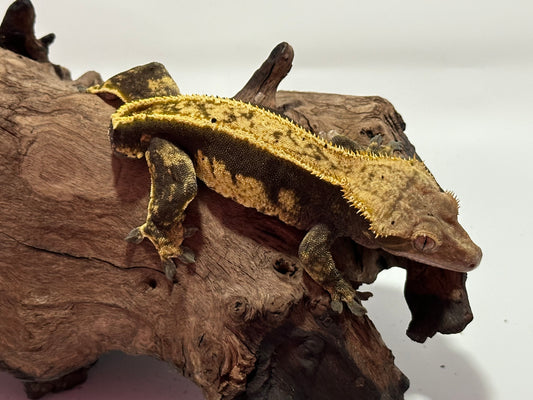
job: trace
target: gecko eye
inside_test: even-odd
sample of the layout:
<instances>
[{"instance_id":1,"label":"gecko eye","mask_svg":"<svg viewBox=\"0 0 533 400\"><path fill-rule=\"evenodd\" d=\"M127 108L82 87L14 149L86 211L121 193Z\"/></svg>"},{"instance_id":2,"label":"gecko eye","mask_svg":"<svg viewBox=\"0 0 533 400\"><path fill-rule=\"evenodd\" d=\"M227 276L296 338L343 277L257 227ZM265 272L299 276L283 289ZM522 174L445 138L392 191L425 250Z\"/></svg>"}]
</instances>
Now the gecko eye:
<instances>
[{"instance_id":1,"label":"gecko eye","mask_svg":"<svg viewBox=\"0 0 533 400\"><path fill-rule=\"evenodd\" d=\"M432 238L426 235L417 235L413 241L413 245L416 250L426 253L430 253L436 250L437 246L437 245L436 241Z\"/></svg>"}]
</instances>

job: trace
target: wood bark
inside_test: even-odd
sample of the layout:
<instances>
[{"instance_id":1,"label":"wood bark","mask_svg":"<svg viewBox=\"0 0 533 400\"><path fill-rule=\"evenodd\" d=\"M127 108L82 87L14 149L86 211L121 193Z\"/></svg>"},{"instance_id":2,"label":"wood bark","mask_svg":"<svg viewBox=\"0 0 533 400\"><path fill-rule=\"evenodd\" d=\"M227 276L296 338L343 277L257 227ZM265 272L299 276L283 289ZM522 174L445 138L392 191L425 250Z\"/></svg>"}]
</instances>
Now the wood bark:
<instances>
[{"instance_id":1,"label":"wood bark","mask_svg":"<svg viewBox=\"0 0 533 400\"><path fill-rule=\"evenodd\" d=\"M179 265L176 284L168 282L152 244L130 245L122 238L145 219L150 183L145 161L114 158L106 135L112 108L96 96L82 92L94 74L80 81L60 80L55 66L0 49L0 219L0 365L25 381L28 395L35 398L48 392L67 388L84 380L89 367L104 353L115 349L130 354L147 354L168 362L202 388L207 399L331 399L402 399L409 382L394 364L394 358L368 316L357 318L348 313L336 314L329 309L329 296L305 274L295 254L304 233L224 198L202 186L187 213L186 225L199 227L199 232L185 242L198 256L193 265ZM358 97L316 93L276 92L277 85L290 69L293 49L281 43L236 97L277 109L315 132L335 130L365 144L376 134L403 142L405 156L416 155L404 133L405 123L389 102L379 97ZM438 332L451 333L460 331L472 318L462 274L437 270L340 240L335 245L335 259L354 283L371 283L382 269L397 265L407 268L406 298L413 315L407 335L420 342Z\"/></svg>"}]
</instances>

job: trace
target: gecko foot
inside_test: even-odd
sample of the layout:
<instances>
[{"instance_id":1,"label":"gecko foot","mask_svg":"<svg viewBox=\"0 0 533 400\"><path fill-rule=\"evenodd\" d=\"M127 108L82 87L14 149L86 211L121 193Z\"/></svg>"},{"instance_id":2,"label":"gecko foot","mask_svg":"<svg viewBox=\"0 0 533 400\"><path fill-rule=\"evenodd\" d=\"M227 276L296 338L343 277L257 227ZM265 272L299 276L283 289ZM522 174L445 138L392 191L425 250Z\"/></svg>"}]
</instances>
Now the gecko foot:
<instances>
[{"instance_id":1,"label":"gecko foot","mask_svg":"<svg viewBox=\"0 0 533 400\"><path fill-rule=\"evenodd\" d=\"M168 258L164 257L166 258L162 258L162 263L163 269L167 278L171 281L173 280L176 274L177 270L175 263L170 257ZM189 248L185 246L180 246L181 254L172 257L176 258L181 262L185 264L190 264L195 262L195 255L193 251Z\"/></svg>"},{"instance_id":2,"label":"gecko foot","mask_svg":"<svg viewBox=\"0 0 533 400\"><path fill-rule=\"evenodd\" d=\"M191 264L195 262L195 253L189 248L185 246L180 246L182 253L176 257L180 260L179 261L185 264Z\"/></svg>"},{"instance_id":3,"label":"gecko foot","mask_svg":"<svg viewBox=\"0 0 533 400\"><path fill-rule=\"evenodd\" d=\"M383 135L381 134L377 134L370 139L369 147L374 147L379 148L382 146L383 140Z\"/></svg>"},{"instance_id":4,"label":"gecko foot","mask_svg":"<svg viewBox=\"0 0 533 400\"><path fill-rule=\"evenodd\" d=\"M173 281L177 271L176 265L172 259L172 258L176 258L184 264L191 264L196 261L194 251L185 246L180 246L181 254L172 255L168 257L161 257L161 263L165 272L165 275L169 281Z\"/></svg>"},{"instance_id":5,"label":"gecko foot","mask_svg":"<svg viewBox=\"0 0 533 400\"><path fill-rule=\"evenodd\" d=\"M368 151L376 154L392 156L396 153L400 153L404 150L402 142L392 140L385 145L383 145L383 138L384 138L382 134L377 134L371 139L368 147Z\"/></svg>"},{"instance_id":6,"label":"gecko foot","mask_svg":"<svg viewBox=\"0 0 533 400\"><path fill-rule=\"evenodd\" d=\"M332 299L332 300L330 305L333 311L339 314L343 312L343 303L345 304L352 314L358 317L364 316L367 312L366 308L359 303L359 302L352 298L352 299L347 298L342 300L338 299Z\"/></svg>"},{"instance_id":7,"label":"gecko foot","mask_svg":"<svg viewBox=\"0 0 533 400\"><path fill-rule=\"evenodd\" d=\"M345 281L338 282L334 291L331 295L331 306L332 310L340 314L343 310L343 302L352 314L358 317L364 316L367 312L366 308L362 305L357 293L349 283Z\"/></svg>"},{"instance_id":8,"label":"gecko foot","mask_svg":"<svg viewBox=\"0 0 533 400\"><path fill-rule=\"evenodd\" d=\"M330 305L333 311L338 314L342 313L343 309L343 305L341 301L339 300L332 300Z\"/></svg>"},{"instance_id":9,"label":"gecko foot","mask_svg":"<svg viewBox=\"0 0 533 400\"><path fill-rule=\"evenodd\" d=\"M346 304L351 313L358 317L360 317L364 316L367 312L366 308L360 304L353 300L349 301L347 301Z\"/></svg>"},{"instance_id":10,"label":"gecko foot","mask_svg":"<svg viewBox=\"0 0 533 400\"><path fill-rule=\"evenodd\" d=\"M300 244L298 253L306 271L316 283L320 284L322 288L329 292L331 297L330 307L336 312L340 314L343 310L343 303L345 303L351 313L357 316L362 316L366 313L366 309L362 306L356 292L353 287L348 281L344 279L341 273L336 267L330 249L331 245L335 239L335 235L330 227L324 224L317 224L310 229Z\"/></svg>"},{"instance_id":11,"label":"gecko foot","mask_svg":"<svg viewBox=\"0 0 533 400\"><path fill-rule=\"evenodd\" d=\"M183 238L189 238L196 234L199 230L199 228L192 226L188 226L190 227L184 227Z\"/></svg>"},{"instance_id":12,"label":"gecko foot","mask_svg":"<svg viewBox=\"0 0 533 400\"><path fill-rule=\"evenodd\" d=\"M193 251L189 248L185 246L180 246L181 254L177 255L173 255L169 257L162 257L162 263L163 269L167 278L171 281L173 281L176 274L177 270L175 263L172 258L177 258L181 262L185 264L190 264L195 262L195 255Z\"/></svg>"},{"instance_id":13,"label":"gecko foot","mask_svg":"<svg viewBox=\"0 0 533 400\"><path fill-rule=\"evenodd\" d=\"M387 145L387 146L392 152L392 153L396 152L400 152L404 151L404 147L402 143L398 141L390 141Z\"/></svg>"},{"instance_id":14,"label":"gecko foot","mask_svg":"<svg viewBox=\"0 0 533 400\"><path fill-rule=\"evenodd\" d=\"M327 132L319 132L318 135L319 136L335 145L351 151L356 152L364 149L358 143L346 136L340 134L334 130L331 130Z\"/></svg>"},{"instance_id":15,"label":"gecko foot","mask_svg":"<svg viewBox=\"0 0 533 400\"><path fill-rule=\"evenodd\" d=\"M176 225L172 229L160 230L150 221L132 230L125 238L126 241L135 244L141 243L144 238L148 238L154 245L161 258L163 270L168 279L172 280L176 273L176 265L172 259L177 258L181 263L188 264L195 263L195 253L188 247L179 245L184 238L191 236L199 230L193 227L185 228Z\"/></svg>"},{"instance_id":16,"label":"gecko foot","mask_svg":"<svg viewBox=\"0 0 533 400\"><path fill-rule=\"evenodd\" d=\"M148 236L144 232L144 225L133 229L125 238L126 241L130 243L137 244L141 243L143 239ZM161 257L162 262L162 266L164 271L167 278L171 281L173 280L176 274L176 267L174 261L169 257Z\"/></svg>"},{"instance_id":17,"label":"gecko foot","mask_svg":"<svg viewBox=\"0 0 533 400\"><path fill-rule=\"evenodd\" d=\"M137 244L141 243L145 236L143 232L142 231L141 227L137 227L130 231L128 235L124 238L124 240L130 243Z\"/></svg>"},{"instance_id":18,"label":"gecko foot","mask_svg":"<svg viewBox=\"0 0 533 400\"><path fill-rule=\"evenodd\" d=\"M168 258L169 259L162 260L162 265L165 272L165 275L169 281L173 281L177 271L176 265L172 259Z\"/></svg>"}]
</instances>

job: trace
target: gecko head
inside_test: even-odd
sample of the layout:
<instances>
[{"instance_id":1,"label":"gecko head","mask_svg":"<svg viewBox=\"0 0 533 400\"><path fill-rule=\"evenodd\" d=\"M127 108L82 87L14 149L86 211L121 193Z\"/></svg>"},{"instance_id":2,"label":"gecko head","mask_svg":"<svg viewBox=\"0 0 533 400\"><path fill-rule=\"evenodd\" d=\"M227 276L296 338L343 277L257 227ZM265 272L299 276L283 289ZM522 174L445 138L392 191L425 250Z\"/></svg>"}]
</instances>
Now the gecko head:
<instances>
[{"instance_id":1,"label":"gecko head","mask_svg":"<svg viewBox=\"0 0 533 400\"><path fill-rule=\"evenodd\" d=\"M458 203L452 193L432 190L427 192L422 191L410 199L409 212L397 213L389 223L395 226L390 235L376 237L379 246L391 254L411 259L424 264L460 272L468 272L475 268L480 262L482 255L481 249L474 243L458 221Z\"/></svg>"},{"instance_id":2,"label":"gecko head","mask_svg":"<svg viewBox=\"0 0 533 400\"><path fill-rule=\"evenodd\" d=\"M426 265L462 272L466 272L475 268L480 262L482 254L480 248L475 245L458 221L458 202L452 193L443 191L422 162L415 159L405 159L382 156L365 156L368 164L367 173L360 173L352 179L347 179L343 182L344 198L369 222L369 229L365 234L368 245L379 247L391 254L410 259Z\"/></svg>"}]
</instances>

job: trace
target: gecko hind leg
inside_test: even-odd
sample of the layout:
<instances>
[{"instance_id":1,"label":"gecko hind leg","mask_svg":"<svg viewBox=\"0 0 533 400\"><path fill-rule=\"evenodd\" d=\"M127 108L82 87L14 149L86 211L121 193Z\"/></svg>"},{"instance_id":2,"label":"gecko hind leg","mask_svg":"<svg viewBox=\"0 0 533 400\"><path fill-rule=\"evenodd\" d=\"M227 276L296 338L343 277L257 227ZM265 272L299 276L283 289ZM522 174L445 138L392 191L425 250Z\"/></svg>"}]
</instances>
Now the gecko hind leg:
<instances>
[{"instance_id":1,"label":"gecko hind leg","mask_svg":"<svg viewBox=\"0 0 533 400\"><path fill-rule=\"evenodd\" d=\"M377 134L371 139L367 150L374 153L382 155L387 155L392 156L397 152L401 152L404 150L403 145L401 142L393 140L389 141L386 145L383 145L383 134Z\"/></svg>"},{"instance_id":2,"label":"gecko hind leg","mask_svg":"<svg viewBox=\"0 0 533 400\"><path fill-rule=\"evenodd\" d=\"M139 243L146 237L152 242L159 254L166 276L170 279L174 278L176 268L172 258L177 258L184 263L192 263L196 260L193 251L182 245L184 238L191 236L196 230L192 228L184 228L182 224L187 206L196 197L197 189L196 174L192 162L187 154L171 143L163 139L153 138L145 154L151 178L151 190L146 221L143 225L133 229L125 238L128 242Z\"/></svg>"},{"instance_id":3,"label":"gecko hind leg","mask_svg":"<svg viewBox=\"0 0 533 400\"><path fill-rule=\"evenodd\" d=\"M299 247L299 256L307 272L311 278L331 294L331 306L334 311L338 313L342 312L344 302L350 311L357 316L362 316L366 313L366 309L362 306L356 292L353 288L350 283L345 280L335 265L330 249L335 237L330 228L324 224L318 224L311 228L302 241Z\"/></svg>"},{"instance_id":4,"label":"gecko hind leg","mask_svg":"<svg viewBox=\"0 0 533 400\"><path fill-rule=\"evenodd\" d=\"M365 150L366 148L355 141L346 136L340 134L334 130L331 130L327 132L320 132L318 135L324 139L332 143L332 144L354 152Z\"/></svg>"},{"instance_id":5,"label":"gecko hind leg","mask_svg":"<svg viewBox=\"0 0 533 400\"><path fill-rule=\"evenodd\" d=\"M383 145L383 134L376 134L370 141L369 146L364 146L358 143L354 140L346 136L339 134L334 130L327 132L320 132L318 135L335 145L355 152L361 151L365 151L381 155L387 155L391 156L397 153L401 153L404 149L402 143L397 141L391 141L385 145Z\"/></svg>"}]
</instances>

